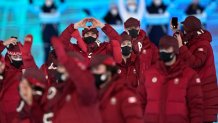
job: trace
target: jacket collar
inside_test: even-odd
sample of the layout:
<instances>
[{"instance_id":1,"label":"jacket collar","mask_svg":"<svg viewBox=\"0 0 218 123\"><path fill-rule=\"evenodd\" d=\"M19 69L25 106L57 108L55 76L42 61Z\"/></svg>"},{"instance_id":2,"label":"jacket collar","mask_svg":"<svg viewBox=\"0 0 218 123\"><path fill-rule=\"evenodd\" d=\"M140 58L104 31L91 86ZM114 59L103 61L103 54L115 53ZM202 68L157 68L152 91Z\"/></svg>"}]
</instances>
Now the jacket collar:
<instances>
[{"instance_id":1,"label":"jacket collar","mask_svg":"<svg viewBox=\"0 0 218 123\"><path fill-rule=\"evenodd\" d=\"M163 63L165 62L160 61L158 64L158 68L161 73L166 76L167 79L172 79L181 75L182 75L183 71L183 70L185 67L185 65L180 58L177 57L177 60L172 66L168 67Z\"/></svg>"}]
</instances>

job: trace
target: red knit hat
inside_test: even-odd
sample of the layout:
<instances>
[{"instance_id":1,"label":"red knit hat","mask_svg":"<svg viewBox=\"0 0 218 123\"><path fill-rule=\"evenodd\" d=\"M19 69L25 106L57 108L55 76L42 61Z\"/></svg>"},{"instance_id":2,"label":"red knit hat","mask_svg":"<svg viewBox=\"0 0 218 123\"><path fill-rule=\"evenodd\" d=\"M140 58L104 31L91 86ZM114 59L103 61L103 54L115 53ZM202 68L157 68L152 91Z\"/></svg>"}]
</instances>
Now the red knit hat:
<instances>
[{"instance_id":1,"label":"red knit hat","mask_svg":"<svg viewBox=\"0 0 218 123\"><path fill-rule=\"evenodd\" d=\"M160 49L166 49L170 47L173 47L175 53L178 54L179 54L179 48L178 41L176 40L177 39L171 36L165 35L167 36L164 36L160 39L159 46Z\"/></svg>"},{"instance_id":2,"label":"red knit hat","mask_svg":"<svg viewBox=\"0 0 218 123\"><path fill-rule=\"evenodd\" d=\"M130 37L127 33L123 33L122 35L121 33L121 38L120 43L121 43L127 40L130 41L132 40L131 35Z\"/></svg>"},{"instance_id":3,"label":"red knit hat","mask_svg":"<svg viewBox=\"0 0 218 123\"><path fill-rule=\"evenodd\" d=\"M98 36L99 34L99 30L98 32L97 28L84 28L82 31L82 36L84 37L85 34L89 32L92 32Z\"/></svg>"},{"instance_id":4,"label":"red knit hat","mask_svg":"<svg viewBox=\"0 0 218 123\"><path fill-rule=\"evenodd\" d=\"M186 21L181 22L184 26L185 31L190 32L196 31L202 28L201 22L197 17L193 16L189 16L184 20Z\"/></svg>"},{"instance_id":5,"label":"red knit hat","mask_svg":"<svg viewBox=\"0 0 218 123\"><path fill-rule=\"evenodd\" d=\"M36 68L29 68L27 69L26 69L23 75L23 78L27 79L28 81L31 85L43 88L46 88L47 84L46 85L46 80L45 76L42 71Z\"/></svg>"},{"instance_id":6,"label":"red knit hat","mask_svg":"<svg viewBox=\"0 0 218 123\"><path fill-rule=\"evenodd\" d=\"M7 48L7 54L12 55L22 55L20 48L21 47L23 47L21 43L19 42L18 41L16 45L14 45L10 44Z\"/></svg>"},{"instance_id":7,"label":"red knit hat","mask_svg":"<svg viewBox=\"0 0 218 123\"><path fill-rule=\"evenodd\" d=\"M109 66L115 67L116 65L116 64L113 58L109 56L105 55L95 55L91 60L90 67L94 67L99 65L102 64Z\"/></svg>"},{"instance_id":8,"label":"red knit hat","mask_svg":"<svg viewBox=\"0 0 218 123\"><path fill-rule=\"evenodd\" d=\"M125 28L133 27L137 27L140 26L140 21L132 17L127 20L126 21L124 24Z\"/></svg>"}]
</instances>

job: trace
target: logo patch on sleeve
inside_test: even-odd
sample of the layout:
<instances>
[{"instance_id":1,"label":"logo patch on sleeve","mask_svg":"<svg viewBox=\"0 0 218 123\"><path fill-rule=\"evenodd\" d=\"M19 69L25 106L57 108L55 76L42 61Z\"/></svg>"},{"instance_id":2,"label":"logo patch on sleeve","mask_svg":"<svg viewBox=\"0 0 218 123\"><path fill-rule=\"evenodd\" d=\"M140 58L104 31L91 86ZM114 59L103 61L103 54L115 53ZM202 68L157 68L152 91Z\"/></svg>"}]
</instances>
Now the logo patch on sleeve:
<instances>
[{"instance_id":1,"label":"logo patch on sleeve","mask_svg":"<svg viewBox=\"0 0 218 123\"><path fill-rule=\"evenodd\" d=\"M114 97L112 97L110 101L112 105L116 105L117 101L118 100Z\"/></svg>"},{"instance_id":2,"label":"logo patch on sleeve","mask_svg":"<svg viewBox=\"0 0 218 123\"><path fill-rule=\"evenodd\" d=\"M152 80L153 83L156 83L157 81L157 77L153 77Z\"/></svg>"},{"instance_id":3,"label":"logo patch on sleeve","mask_svg":"<svg viewBox=\"0 0 218 123\"><path fill-rule=\"evenodd\" d=\"M129 103L136 103L137 101L136 97L129 97L128 100Z\"/></svg>"},{"instance_id":4,"label":"logo patch on sleeve","mask_svg":"<svg viewBox=\"0 0 218 123\"><path fill-rule=\"evenodd\" d=\"M198 52L199 51L203 52L205 50L202 48L198 48Z\"/></svg>"},{"instance_id":5,"label":"logo patch on sleeve","mask_svg":"<svg viewBox=\"0 0 218 123\"><path fill-rule=\"evenodd\" d=\"M196 78L196 83L201 83L201 82L200 78Z\"/></svg>"}]
</instances>

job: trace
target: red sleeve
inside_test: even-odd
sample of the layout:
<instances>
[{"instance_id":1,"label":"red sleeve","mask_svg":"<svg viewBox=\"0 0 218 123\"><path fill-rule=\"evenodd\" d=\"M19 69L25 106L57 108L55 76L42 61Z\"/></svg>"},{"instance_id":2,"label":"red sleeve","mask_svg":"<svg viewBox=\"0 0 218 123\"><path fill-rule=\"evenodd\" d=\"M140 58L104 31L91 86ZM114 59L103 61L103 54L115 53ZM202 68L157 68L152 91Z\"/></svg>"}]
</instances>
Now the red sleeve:
<instances>
[{"instance_id":1,"label":"red sleeve","mask_svg":"<svg viewBox=\"0 0 218 123\"><path fill-rule=\"evenodd\" d=\"M211 76L206 79L202 80L202 86L204 101L204 120L207 121L213 121L215 122L217 118L218 110L218 91L217 78L216 80L215 76Z\"/></svg>"},{"instance_id":2,"label":"red sleeve","mask_svg":"<svg viewBox=\"0 0 218 123\"><path fill-rule=\"evenodd\" d=\"M4 44L3 46L3 41L0 41L0 53L1 51L2 53L5 48Z\"/></svg>"},{"instance_id":3,"label":"red sleeve","mask_svg":"<svg viewBox=\"0 0 218 123\"><path fill-rule=\"evenodd\" d=\"M61 34L59 37L62 42L64 45L64 46L68 48L71 44L70 39L71 41L71 34L77 29L74 29L74 24L70 24Z\"/></svg>"},{"instance_id":4,"label":"red sleeve","mask_svg":"<svg viewBox=\"0 0 218 123\"><path fill-rule=\"evenodd\" d=\"M48 76L48 73L46 64L43 64L40 68L41 71L43 71L43 73L45 76L47 81L47 85L50 86L52 82L51 81Z\"/></svg>"},{"instance_id":5,"label":"red sleeve","mask_svg":"<svg viewBox=\"0 0 218 123\"><path fill-rule=\"evenodd\" d=\"M96 102L97 96L97 91L94 82L94 78L92 74L86 69L84 65L81 64L74 59L72 58L68 58L68 57L65 52L62 44L57 38L53 38L52 41L52 43L55 48L57 52L56 52L59 62L63 65L64 65L68 72L70 76L69 76L74 85L75 85L78 95L83 103L86 104L92 104L95 100ZM84 74L85 76L85 77L83 76Z\"/></svg>"},{"instance_id":6,"label":"red sleeve","mask_svg":"<svg viewBox=\"0 0 218 123\"><path fill-rule=\"evenodd\" d=\"M138 99L136 94L130 91L126 91L122 94L125 95L124 98L121 103L121 109L123 116L125 120L125 123L144 123L143 116L143 112L141 108L139 99Z\"/></svg>"},{"instance_id":7,"label":"red sleeve","mask_svg":"<svg viewBox=\"0 0 218 123\"><path fill-rule=\"evenodd\" d=\"M195 68L202 67L200 66L204 65L205 61L207 60L208 50L207 46L201 45L203 46L200 46L197 48L195 50L192 54L186 46L182 46L179 50L180 56L190 67Z\"/></svg>"},{"instance_id":8,"label":"red sleeve","mask_svg":"<svg viewBox=\"0 0 218 123\"><path fill-rule=\"evenodd\" d=\"M80 35L79 31L77 30L76 30L72 33L72 37L74 37L77 41L78 46L80 47L82 51L87 52L87 45L83 40Z\"/></svg>"},{"instance_id":9,"label":"red sleeve","mask_svg":"<svg viewBox=\"0 0 218 123\"><path fill-rule=\"evenodd\" d=\"M116 40L111 40L110 45L111 43L113 57L116 63L121 63L122 61L122 56L120 43Z\"/></svg>"},{"instance_id":10,"label":"red sleeve","mask_svg":"<svg viewBox=\"0 0 218 123\"><path fill-rule=\"evenodd\" d=\"M25 69L30 68L38 68L36 64L35 63L34 59L31 53L32 41L30 42L25 41L23 47L21 48L22 56L24 67Z\"/></svg>"},{"instance_id":11,"label":"red sleeve","mask_svg":"<svg viewBox=\"0 0 218 123\"><path fill-rule=\"evenodd\" d=\"M203 96L201 88L200 78L195 74L190 81L188 85L187 92L187 102L189 110L190 123L202 123L203 121Z\"/></svg>"},{"instance_id":12,"label":"red sleeve","mask_svg":"<svg viewBox=\"0 0 218 123\"><path fill-rule=\"evenodd\" d=\"M113 40L115 40L120 41L121 39L120 35L119 35L113 27L108 24L104 24L106 25L102 28L102 30L108 37L110 41Z\"/></svg>"}]
</instances>

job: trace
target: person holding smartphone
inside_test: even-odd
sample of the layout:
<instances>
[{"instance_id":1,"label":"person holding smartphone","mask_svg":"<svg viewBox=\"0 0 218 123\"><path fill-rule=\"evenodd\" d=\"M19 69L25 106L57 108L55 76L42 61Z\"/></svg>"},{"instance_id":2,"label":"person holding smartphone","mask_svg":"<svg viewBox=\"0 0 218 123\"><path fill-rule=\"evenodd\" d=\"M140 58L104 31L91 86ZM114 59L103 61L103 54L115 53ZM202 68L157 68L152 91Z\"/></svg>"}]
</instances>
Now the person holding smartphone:
<instances>
[{"instance_id":1,"label":"person holding smartphone","mask_svg":"<svg viewBox=\"0 0 218 123\"><path fill-rule=\"evenodd\" d=\"M200 20L194 16L188 16L182 23L184 30L184 32L179 31L178 27L180 26L178 24L176 29L171 20L171 29L175 32L174 37L178 39L177 40L179 45L179 49L180 57L188 65L194 69L199 75L202 81L202 85L201 83L203 94L203 98L204 114L203 118L205 123L211 123L217 121L218 107L218 96L217 79L215 66L214 61L214 57L212 48L210 43L212 42L212 37L209 31L206 30L202 28L202 25Z\"/></svg>"},{"instance_id":2,"label":"person holding smartphone","mask_svg":"<svg viewBox=\"0 0 218 123\"><path fill-rule=\"evenodd\" d=\"M145 123L203 123L203 104L201 86L201 81L197 74L194 70L187 66L179 56L179 48L177 40L174 37L166 35L160 39L159 48L160 60L154 65L143 73L145 79L143 83L139 84L138 91L139 96L141 103L142 108L144 111L144 117Z\"/></svg>"}]
</instances>

